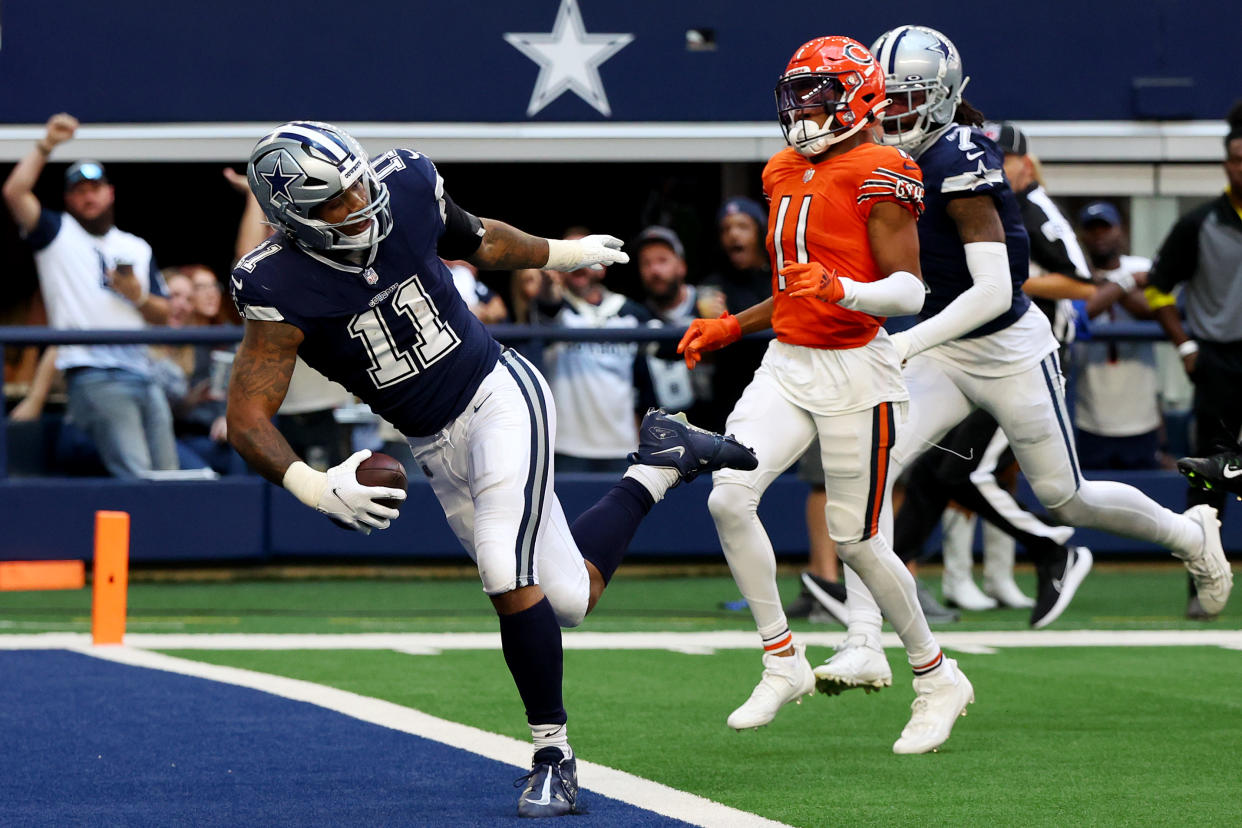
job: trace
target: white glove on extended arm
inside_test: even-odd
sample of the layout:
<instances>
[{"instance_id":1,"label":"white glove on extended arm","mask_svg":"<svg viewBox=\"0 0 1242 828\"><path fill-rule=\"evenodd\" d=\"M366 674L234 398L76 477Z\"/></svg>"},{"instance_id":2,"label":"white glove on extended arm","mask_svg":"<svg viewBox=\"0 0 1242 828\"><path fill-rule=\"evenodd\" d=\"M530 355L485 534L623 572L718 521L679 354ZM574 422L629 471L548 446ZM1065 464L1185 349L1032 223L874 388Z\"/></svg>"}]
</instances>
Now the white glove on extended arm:
<instances>
[{"instance_id":1,"label":"white glove on extended arm","mask_svg":"<svg viewBox=\"0 0 1242 828\"><path fill-rule=\"evenodd\" d=\"M1006 245L1002 242L972 242L964 245L968 269L973 281L973 285L955 298L940 312L893 338L903 360L932 347L957 338L994 319L1009 308L1014 297Z\"/></svg>"},{"instance_id":2,"label":"white glove on extended arm","mask_svg":"<svg viewBox=\"0 0 1242 828\"><path fill-rule=\"evenodd\" d=\"M353 454L340 464L331 468L325 473L316 471L300 460L294 463L286 470L282 484L303 503L348 527L369 534L371 528L385 529L390 525L391 520L399 516L398 510L381 505L376 500L391 498L404 501L406 493L400 489L364 486L357 481L356 470L360 463L372 454L368 449Z\"/></svg>"},{"instance_id":3,"label":"white glove on extended arm","mask_svg":"<svg viewBox=\"0 0 1242 828\"><path fill-rule=\"evenodd\" d=\"M603 266L629 262L629 256L620 249L624 244L621 240L608 235L596 234L573 240L558 240L548 239L549 257L543 268L567 272L587 267L601 270Z\"/></svg>"}]
</instances>

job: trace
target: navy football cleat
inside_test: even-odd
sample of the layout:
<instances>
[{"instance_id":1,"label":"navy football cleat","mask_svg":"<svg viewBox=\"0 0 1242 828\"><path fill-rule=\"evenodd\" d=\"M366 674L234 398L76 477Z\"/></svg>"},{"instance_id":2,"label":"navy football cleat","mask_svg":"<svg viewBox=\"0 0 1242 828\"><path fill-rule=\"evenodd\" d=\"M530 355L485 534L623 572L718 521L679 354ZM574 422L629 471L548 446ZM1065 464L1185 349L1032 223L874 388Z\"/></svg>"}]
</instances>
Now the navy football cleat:
<instances>
[{"instance_id":1,"label":"navy football cleat","mask_svg":"<svg viewBox=\"0 0 1242 828\"><path fill-rule=\"evenodd\" d=\"M757 458L752 450L740 444L735 438L702 429L690 424L683 413L671 415L660 409L650 409L640 425L638 450L628 456L629 462L677 469L682 481L689 482L702 473L727 468L753 471L757 466Z\"/></svg>"},{"instance_id":2,"label":"navy football cleat","mask_svg":"<svg viewBox=\"0 0 1242 828\"><path fill-rule=\"evenodd\" d=\"M556 817L583 812L577 807L578 787L576 773L576 762L574 758L564 759L564 754L557 747L544 747L534 754L531 771L513 782L516 788L526 782L518 803L518 816L530 818Z\"/></svg>"}]
</instances>

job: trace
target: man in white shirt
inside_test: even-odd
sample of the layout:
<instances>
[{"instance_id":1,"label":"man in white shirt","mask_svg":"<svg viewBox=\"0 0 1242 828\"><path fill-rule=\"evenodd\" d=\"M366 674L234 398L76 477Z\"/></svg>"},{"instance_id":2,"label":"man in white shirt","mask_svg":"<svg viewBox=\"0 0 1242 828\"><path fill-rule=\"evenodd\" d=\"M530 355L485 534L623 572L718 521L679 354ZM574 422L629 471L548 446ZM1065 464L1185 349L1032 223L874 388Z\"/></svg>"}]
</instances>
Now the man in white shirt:
<instances>
[{"instance_id":1,"label":"man in white shirt","mask_svg":"<svg viewBox=\"0 0 1242 828\"><path fill-rule=\"evenodd\" d=\"M594 342L562 342L548 347L544 356L547 378L556 404L555 449L557 472L617 472L627 468L627 446L632 446L638 438L638 425L642 412L655 403L646 359L636 343L598 341ZM633 329L646 326L653 316L644 306L604 286L606 269L585 267L566 273L544 270L544 283L536 300L535 323L573 328L608 329ZM567 241L587 237L585 228L572 228L564 234Z\"/></svg>"},{"instance_id":2,"label":"man in white shirt","mask_svg":"<svg viewBox=\"0 0 1242 828\"><path fill-rule=\"evenodd\" d=\"M1154 346L1152 342L1100 341L1079 343L1085 358L1079 360L1078 399L1074 414L1079 458L1084 469L1156 469L1162 421L1158 399L1158 383ZM1099 201L1087 205L1078 216L1097 289L1088 306L1094 331L1107 331L1110 324L1152 318L1142 292L1151 263L1147 258L1122 254L1126 241L1120 213L1111 202Z\"/></svg>"},{"instance_id":3,"label":"man in white shirt","mask_svg":"<svg viewBox=\"0 0 1242 828\"><path fill-rule=\"evenodd\" d=\"M79 121L61 112L48 120L46 134L14 168L3 186L3 198L23 237L31 244L51 327L62 329L137 329L166 322L169 308L164 285L147 242L113 225L114 191L100 163L79 160L66 171L64 213L44 208L32 190L54 147L74 137ZM69 418L91 436L108 471L116 477L142 477L153 471L178 468L171 413L165 395L152 380L151 363L146 345L72 345L59 348L56 366L66 375Z\"/></svg>"}]
</instances>

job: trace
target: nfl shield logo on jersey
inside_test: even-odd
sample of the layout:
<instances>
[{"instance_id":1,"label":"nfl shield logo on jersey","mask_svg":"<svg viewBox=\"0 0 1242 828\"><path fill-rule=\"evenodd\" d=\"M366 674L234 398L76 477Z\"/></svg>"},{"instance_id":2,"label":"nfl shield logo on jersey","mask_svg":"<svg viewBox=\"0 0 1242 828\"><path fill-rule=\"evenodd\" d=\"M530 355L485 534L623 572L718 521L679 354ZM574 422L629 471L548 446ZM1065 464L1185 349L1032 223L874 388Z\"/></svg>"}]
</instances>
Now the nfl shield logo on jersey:
<instances>
[{"instance_id":1,"label":"nfl shield logo on jersey","mask_svg":"<svg viewBox=\"0 0 1242 828\"><path fill-rule=\"evenodd\" d=\"M374 269L370 267L367 267L363 274L365 280L368 285L375 285L378 280L378 275Z\"/></svg>"},{"instance_id":2,"label":"nfl shield logo on jersey","mask_svg":"<svg viewBox=\"0 0 1242 828\"><path fill-rule=\"evenodd\" d=\"M803 176L803 183L807 183L814 177L815 171L814 169L808 169Z\"/></svg>"}]
</instances>

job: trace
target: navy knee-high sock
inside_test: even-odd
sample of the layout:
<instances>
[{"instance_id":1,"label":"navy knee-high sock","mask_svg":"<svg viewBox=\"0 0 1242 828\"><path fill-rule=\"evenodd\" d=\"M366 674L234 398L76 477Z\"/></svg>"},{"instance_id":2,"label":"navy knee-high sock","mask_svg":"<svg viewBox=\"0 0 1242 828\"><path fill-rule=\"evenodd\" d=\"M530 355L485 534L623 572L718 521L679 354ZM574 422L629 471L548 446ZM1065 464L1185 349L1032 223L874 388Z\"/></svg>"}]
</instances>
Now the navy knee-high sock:
<instances>
[{"instance_id":1,"label":"navy knee-high sock","mask_svg":"<svg viewBox=\"0 0 1242 828\"><path fill-rule=\"evenodd\" d=\"M563 654L560 628L550 603L546 597L525 610L509 615L499 615L503 654L525 707L529 724L564 724L567 720L562 694Z\"/></svg>"},{"instance_id":2,"label":"navy knee-high sock","mask_svg":"<svg viewBox=\"0 0 1242 828\"><path fill-rule=\"evenodd\" d=\"M593 564L601 573L605 583L609 582L619 565L638 526L654 505L654 498L642 484L631 478L623 478L594 505L581 514L571 526L571 533L584 559Z\"/></svg>"}]
</instances>

